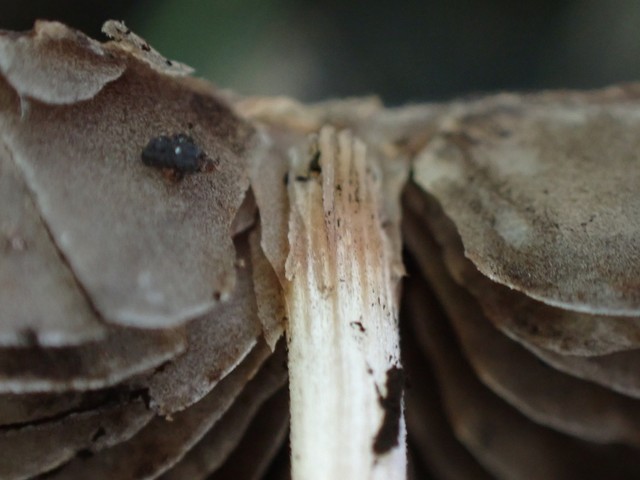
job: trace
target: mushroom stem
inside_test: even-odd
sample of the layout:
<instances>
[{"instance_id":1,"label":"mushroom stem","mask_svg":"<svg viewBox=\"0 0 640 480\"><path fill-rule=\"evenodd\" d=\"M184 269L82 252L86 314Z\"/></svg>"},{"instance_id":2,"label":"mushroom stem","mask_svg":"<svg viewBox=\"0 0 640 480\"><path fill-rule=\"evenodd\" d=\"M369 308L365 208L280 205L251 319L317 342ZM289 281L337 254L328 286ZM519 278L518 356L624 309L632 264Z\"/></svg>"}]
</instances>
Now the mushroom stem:
<instances>
[{"instance_id":1,"label":"mushroom stem","mask_svg":"<svg viewBox=\"0 0 640 480\"><path fill-rule=\"evenodd\" d=\"M391 256L389 243L381 224L378 179L373 173L375 165L367 161L365 145L345 130L337 134L332 128L326 127L320 131L315 151L306 159L293 158L288 187L291 207L289 230L290 251L286 266L287 279L286 292L288 311L287 339L289 351L292 469L293 479L404 479L406 475L405 425L403 417L402 384L397 326L398 320L394 288L391 278Z\"/></svg>"}]
</instances>

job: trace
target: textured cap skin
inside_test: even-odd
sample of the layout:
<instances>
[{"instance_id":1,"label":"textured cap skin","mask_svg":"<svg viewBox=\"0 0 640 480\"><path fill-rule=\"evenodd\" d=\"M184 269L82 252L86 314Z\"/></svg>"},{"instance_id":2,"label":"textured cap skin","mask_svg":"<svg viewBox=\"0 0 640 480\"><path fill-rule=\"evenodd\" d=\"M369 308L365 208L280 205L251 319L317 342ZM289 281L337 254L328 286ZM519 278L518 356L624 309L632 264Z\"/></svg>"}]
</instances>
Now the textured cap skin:
<instances>
[{"instance_id":1,"label":"textured cap skin","mask_svg":"<svg viewBox=\"0 0 640 480\"><path fill-rule=\"evenodd\" d=\"M114 56L98 42L57 22L36 21L33 31L24 33L0 32L0 72L14 87L20 96L32 98L51 104L66 104L92 98L107 83L119 77L125 69L125 61Z\"/></svg>"},{"instance_id":2,"label":"textured cap skin","mask_svg":"<svg viewBox=\"0 0 640 480\"><path fill-rule=\"evenodd\" d=\"M261 337L261 327L258 317L253 289L252 272L247 242L245 237L236 242L240 254L246 261L244 267L238 269L236 287L229 300L221 303L206 315L189 323L187 327L188 350L169 364L152 375L148 380L148 388L151 408L161 415L167 415L185 408L197 402L214 388L218 383L234 370L255 347Z\"/></svg>"},{"instance_id":3,"label":"textured cap skin","mask_svg":"<svg viewBox=\"0 0 640 480\"><path fill-rule=\"evenodd\" d=\"M419 216L413 223L417 228L416 232L410 231L405 232L405 240L410 244L415 242L414 235L421 237L428 229L442 249L442 256L453 279L475 297L488 319L506 335L526 346L535 346L565 355L580 356L599 356L620 351L637 349L640 344L640 317L612 316L579 312L558 308L536 300L522 293L490 280L479 272L472 262L464 256L463 247L455 226L443 213L437 202L431 196L423 194L414 184L409 184L405 191L404 200L406 209L405 214L409 213Z\"/></svg>"},{"instance_id":4,"label":"textured cap skin","mask_svg":"<svg viewBox=\"0 0 640 480\"><path fill-rule=\"evenodd\" d=\"M24 346L34 341L41 345L52 346L72 345L105 337L107 329L95 314L70 270L58 253L41 219L28 190L8 151L0 143L0 345L4 347L11 346Z\"/></svg>"},{"instance_id":5,"label":"textured cap skin","mask_svg":"<svg viewBox=\"0 0 640 480\"><path fill-rule=\"evenodd\" d=\"M106 321L115 324L151 328L174 326L207 311L232 291L235 281L235 251L228 230L249 186L243 158L252 142L252 128L235 116L210 87L195 79L174 77L160 73L117 45L104 44L100 47L107 53L94 63L97 70L106 62L126 69L116 79L102 83L92 97L81 102L58 105L45 103L20 91L21 78L6 75L0 85L0 121L1 139L21 173L52 239L97 310ZM208 157L217 162L216 170L191 174L179 181L143 164L140 157L145 145L156 136L186 133ZM65 33L65 27L55 24L56 37L50 33L53 27L40 22L38 38L45 36L50 49L25 48L20 61L35 68L44 53L52 65L73 67L61 42L67 42L69 36L93 44L78 33ZM3 33L0 39L6 45L34 42L32 36ZM66 82L66 77L54 70L48 82Z\"/></svg>"},{"instance_id":6,"label":"textured cap skin","mask_svg":"<svg viewBox=\"0 0 640 480\"><path fill-rule=\"evenodd\" d=\"M640 313L640 197L637 193L640 182L640 123L638 95L634 89L612 89L585 94L567 95L560 102L558 95L519 96L507 95L492 97L451 110L441 121L439 131L415 161L414 179L419 185L437 198L458 229L467 255L484 275L541 301L567 309L591 313L636 316Z\"/></svg>"},{"instance_id":7,"label":"textured cap skin","mask_svg":"<svg viewBox=\"0 0 640 480\"><path fill-rule=\"evenodd\" d=\"M104 27L115 40L101 44L56 22L38 22L31 33L0 32L0 369L1 436L0 477L18 479L45 473L63 478L154 478L177 463L235 403L244 388L254 411L243 411L243 401L236 408L246 425L237 432L235 444L227 444L225 434L213 443L222 464L240 442L256 409L286 381L283 352L272 360L278 375L266 371L267 381L249 382L272 352L261 340L262 327L258 316L248 235L257 218L257 208L249 186L246 162L263 151L250 123L238 118L210 84L187 76L191 69L165 59L121 24L110 22ZM265 432L277 451L287 431L287 409L278 407L279 429ZM180 152L145 148L168 138ZM278 287L277 277L258 277L263 288ZM283 329L274 328L269 337L275 344Z\"/></svg>"}]
</instances>

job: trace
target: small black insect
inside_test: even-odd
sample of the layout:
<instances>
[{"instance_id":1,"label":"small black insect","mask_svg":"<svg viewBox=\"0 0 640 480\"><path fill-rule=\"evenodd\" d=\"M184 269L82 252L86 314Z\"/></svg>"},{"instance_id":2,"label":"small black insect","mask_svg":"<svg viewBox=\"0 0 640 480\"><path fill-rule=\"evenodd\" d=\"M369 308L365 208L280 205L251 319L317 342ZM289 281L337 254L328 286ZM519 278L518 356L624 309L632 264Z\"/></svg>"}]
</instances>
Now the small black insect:
<instances>
[{"instance_id":1,"label":"small black insect","mask_svg":"<svg viewBox=\"0 0 640 480\"><path fill-rule=\"evenodd\" d=\"M151 139L147 145L143 150L141 156L142 161L145 165L162 169L177 179L181 179L185 174L211 171L216 167L218 162L211 159L204 152L194 141L191 137L183 133L179 133L172 136L159 136Z\"/></svg>"}]
</instances>

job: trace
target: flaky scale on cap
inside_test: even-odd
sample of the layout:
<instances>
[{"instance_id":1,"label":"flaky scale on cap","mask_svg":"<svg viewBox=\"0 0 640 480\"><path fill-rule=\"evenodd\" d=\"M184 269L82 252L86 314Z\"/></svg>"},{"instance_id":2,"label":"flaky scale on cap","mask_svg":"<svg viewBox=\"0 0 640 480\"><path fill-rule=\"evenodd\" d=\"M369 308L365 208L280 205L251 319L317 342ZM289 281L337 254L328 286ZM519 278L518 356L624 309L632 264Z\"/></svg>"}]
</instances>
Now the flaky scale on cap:
<instances>
[{"instance_id":1,"label":"flaky scale on cap","mask_svg":"<svg viewBox=\"0 0 640 480\"><path fill-rule=\"evenodd\" d=\"M183 76L188 75L194 71L193 68L174 60L170 60L163 56L152 47L143 39L126 27L123 21L108 20L103 25L102 32L113 40L109 43L109 47L121 49L134 56L138 59L146 63L152 68L164 74L175 76Z\"/></svg>"},{"instance_id":2,"label":"flaky scale on cap","mask_svg":"<svg viewBox=\"0 0 640 480\"><path fill-rule=\"evenodd\" d=\"M227 106L199 82L188 79L176 79L153 70L133 57L120 52L120 60L125 59L126 69L121 76L105 85L89 100L68 105L51 106L32 100L27 112L21 112L19 98L5 84L1 96L0 126L5 143L34 197L36 205L55 243L100 314L109 322L124 325L154 328L174 326L202 314L231 293L234 286L234 249L229 233L231 223L249 185L243 158L251 146L252 127L235 116ZM188 133L207 156L220 162L214 171L186 176L182 181L171 181L156 170L141 164L140 153L149 140L161 134ZM64 65L65 57L50 60ZM32 59L25 55L21 60L28 64Z\"/></svg>"},{"instance_id":3,"label":"flaky scale on cap","mask_svg":"<svg viewBox=\"0 0 640 480\"><path fill-rule=\"evenodd\" d=\"M258 215L258 210L254 195L251 190L248 190L245 195L244 199L237 212L231 224L230 231L231 236L234 237L250 229L256 224Z\"/></svg>"},{"instance_id":4,"label":"flaky scale on cap","mask_svg":"<svg viewBox=\"0 0 640 480\"><path fill-rule=\"evenodd\" d=\"M0 31L0 72L15 89L20 96L38 100L51 104L67 104L91 98L109 82L119 77L125 69L125 60L116 57L100 43L58 22L36 21L32 31L21 33Z\"/></svg>"},{"instance_id":5,"label":"flaky scale on cap","mask_svg":"<svg viewBox=\"0 0 640 480\"><path fill-rule=\"evenodd\" d=\"M0 431L0 478L7 480L25 479L53 469L67 461L81 451L98 451L127 440L151 420L152 414L141 399L135 399L130 402L100 408L82 413L72 414L61 419L18 428Z\"/></svg>"},{"instance_id":6,"label":"flaky scale on cap","mask_svg":"<svg viewBox=\"0 0 640 480\"><path fill-rule=\"evenodd\" d=\"M76 457L49 478L69 480L78 479L113 480L134 478L138 480L155 478L172 467L194 446L231 406L245 386L257 373L270 351L264 343L260 343L255 348L233 372L225 377L207 396L186 410L176 413L169 419L156 417L132 438L88 458Z\"/></svg>"},{"instance_id":7,"label":"flaky scale on cap","mask_svg":"<svg viewBox=\"0 0 640 480\"><path fill-rule=\"evenodd\" d=\"M343 128L356 122L371 118L382 111L383 107L381 101L376 97L357 97L344 99L323 101L308 105L287 97L244 97L231 99L236 109L240 115L253 121L266 124L281 130L306 134L316 132L324 125L328 123Z\"/></svg>"},{"instance_id":8,"label":"flaky scale on cap","mask_svg":"<svg viewBox=\"0 0 640 480\"><path fill-rule=\"evenodd\" d=\"M417 342L432 362L448 417L457 437L486 469L499 478L516 478L529 479L601 477L611 475L612 464L616 466L616 474L633 478L640 474L640 468L634 460L635 451L617 446L597 446L565 435L533 423L488 390L474 375L457 348L447 325L425 319L422 304L422 293L428 286L423 279L414 276L406 283L408 311Z\"/></svg>"},{"instance_id":9,"label":"flaky scale on cap","mask_svg":"<svg viewBox=\"0 0 640 480\"><path fill-rule=\"evenodd\" d=\"M260 244L262 227L259 225L249 233L249 238L253 280L253 284L257 306L257 312L262 326L264 339L273 351L277 342L283 336L286 320L286 306L281 284L271 264L265 255Z\"/></svg>"},{"instance_id":10,"label":"flaky scale on cap","mask_svg":"<svg viewBox=\"0 0 640 480\"><path fill-rule=\"evenodd\" d=\"M403 356L403 364L406 371L408 385L405 391L405 406L409 443L414 445L420 459L438 478L488 480L492 478L462 444L454 436L445 414L439 395L437 382L425 357L411 338L413 332L404 324L405 329L401 333ZM444 322L442 311L430 291L424 290L420 292L424 299L424 315Z\"/></svg>"},{"instance_id":11,"label":"flaky scale on cap","mask_svg":"<svg viewBox=\"0 0 640 480\"><path fill-rule=\"evenodd\" d=\"M263 151L259 154L248 156L248 173L251 180L251 186L260 214L261 232L260 245L281 283L285 282L284 266L289 252L288 233L289 203L286 184L289 167L289 155L303 155L307 146L306 135L299 134L265 126L261 126L258 133L264 140L262 144Z\"/></svg>"},{"instance_id":12,"label":"flaky scale on cap","mask_svg":"<svg viewBox=\"0 0 640 480\"><path fill-rule=\"evenodd\" d=\"M467 255L487 277L539 300L561 308L595 314L640 316L640 257L633 254L640 249L639 197L637 191L640 154L638 95L600 103L597 91L571 103L545 102L544 94L531 97L499 96L466 105L442 120L439 135L432 139L415 161L414 178L419 185L437 198L460 232Z\"/></svg>"},{"instance_id":13,"label":"flaky scale on cap","mask_svg":"<svg viewBox=\"0 0 640 480\"><path fill-rule=\"evenodd\" d=\"M418 234L420 218L407 212L405 219L406 237L418 265L433 287L448 313L450 322L466 357L480 380L495 393L532 420L567 434L597 443L625 443L640 446L640 416L637 411L640 403L594 384L562 373L542 363L531 353L496 330L484 316L482 310L473 297L450 278L435 240L427 234Z\"/></svg>"},{"instance_id":14,"label":"flaky scale on cap","mask_svg":"<svg viewBox=\"0 0 640 480\"><path fill-rule=\"evenodd\" d=\"M451 220L445 217L440 207L433 198L420 192L418 188L410 184L405 191L404 200L406 208L420 216L421 230L429 230L443 249L443 258L453 278L472 293L483 309L488 318L505 334L526 346L538 347L565 355L596 356L637 348L640 344L640 317L596 315L566 310L545 304L490 280L478 271L471 261L464 257L462 244L456 229Z\"/></svg>"},{"instance_id":15,"label":"flaky scale on cap","mask_svg":"<svg viewBox=\"0 0 640 480\"><path fill-rule=\"evenodd\" d=\"M252 421L258 414L271 415L269 400L285 384L287 377L285 348L281 341L278 351L266 363L261 372L253 381L249 382L245 388L229 410L185 456L179 463L160 477L161 480L176 480L205 478L221 466L246 435Z\"/></svg>"},{"instance_id":16,"label":"flaky scale on cap","mask_svg":"<svg viewBox=\"0 0 640 480\"><path fill-rule=\"evenodd\" d=\"M148 380L143 382L148 389L151 408L161 415L166 415L182 410L198 401L212 390L226 375L230 374L255 347L260 338L262 331L258 318L252 278L252 270L247 235L236 240L238 252L238 263L242 260L243 266L238 266L236 287L228 300L221 303L204 316L189 323L187 327L187 339L188 347L185 353L152 374Z\"/></svg>"},{"instance_id":17,"label":"flaky scale on cap","mask_svg":"<svg viewBox=\"0 0 640 480\"><path fill-rule=\"evenodd\" d=\"M25 346L34 342L43 346L61 346L77 344L102 338L107 334L107 329L95 314L81 289L53 243L18 170L9 152L0 140L0 347L15 346ZM3 82L0 76L0 91Z\"/></svg>"},{"instance_id":18,"label":"flaky scale on cap","mask_svg":"<svg viewBox=\"0 0 640 480\"><path fill-rule=\"evenodd\" d=\"M94 390L114 385L128 378L156 367L182 353L186 346L185 331L179 329L155 331L124 329L118 329L108 335L104 340L75 347L68 347L53 349L45 349L38 347L12 348L0 349L0 393L61 392L76 390Z\"/></svg>"},{"instance_id":19,"label":"flaky scale on cap","mask_svg":"<svg viewBox=\"0 0 640 480\"><path fill-rule=\"evenodd\" d=\"M267 401L257 414L239 445L229 457L223 466L210 476L209 480L237 479L256 480L262 479L271 462L286 439L289 428L289 412L288 393L287 389L282 389Z\"/></svg>"}]
</instances>

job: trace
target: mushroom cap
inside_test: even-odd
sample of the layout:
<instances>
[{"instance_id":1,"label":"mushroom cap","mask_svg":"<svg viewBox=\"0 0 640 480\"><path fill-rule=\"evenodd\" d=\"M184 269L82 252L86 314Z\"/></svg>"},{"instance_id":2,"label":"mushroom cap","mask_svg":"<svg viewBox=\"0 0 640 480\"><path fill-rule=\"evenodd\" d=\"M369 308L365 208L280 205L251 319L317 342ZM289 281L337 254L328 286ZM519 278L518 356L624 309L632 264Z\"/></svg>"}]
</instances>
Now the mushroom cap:
<instances>
[{"instance_id":1,"label":"mushroom cap","mask_svg":"<svg viewBox=\"0 0 640 480\"><path fill-rule=\"evenodd\" d=\"M212 309L219 299L229 297L235 282L235 253L229 229L249 186L244 159L252 143L253 127L239 119L211 88L193 79L185 79L158 72L134 55L113 44L97 44L102 51L96 69L105 62L122 70L116 77L105 79L90 97L72 103L50 102L21 89L22 80L10 67L2 69L0 121L4 146L26 184L26 194L30 197L54 245L68 265L92 307L107 323L146 328L175 327ZM36 69L41 58L65 71L56 77L57 70L48 71L47 83L66 82L65 72L76 68L65 47L70 40L93 51L94 42L76 32L66 32L64 26L40 23L36 27L36 34L1 34L0 38L6 53L11 45L29 45L19 49L21 63ZM189 175L178 182L143 164L140 155L151 138L187 132L206 155L219 163L216 170Z\"/></svg>"},{"instance_id":2,"label":"mushroom cap","mask_svg":"<svg viewBox=\"0 0 640 480\"><path fill-rule=\"evenodd\" d=\"M640 315L640 230L640 197L637 192L640 176L640 141L637 133L640 123L637 87L581 94L516 96L504 95L488 98L466 105L453 106L441 120L439 130L414 162L415 182L438 200L459 231L465 254L485 276L538 300L564 309L594 314L632 316Z\"/></svg>"}]
</instances>

